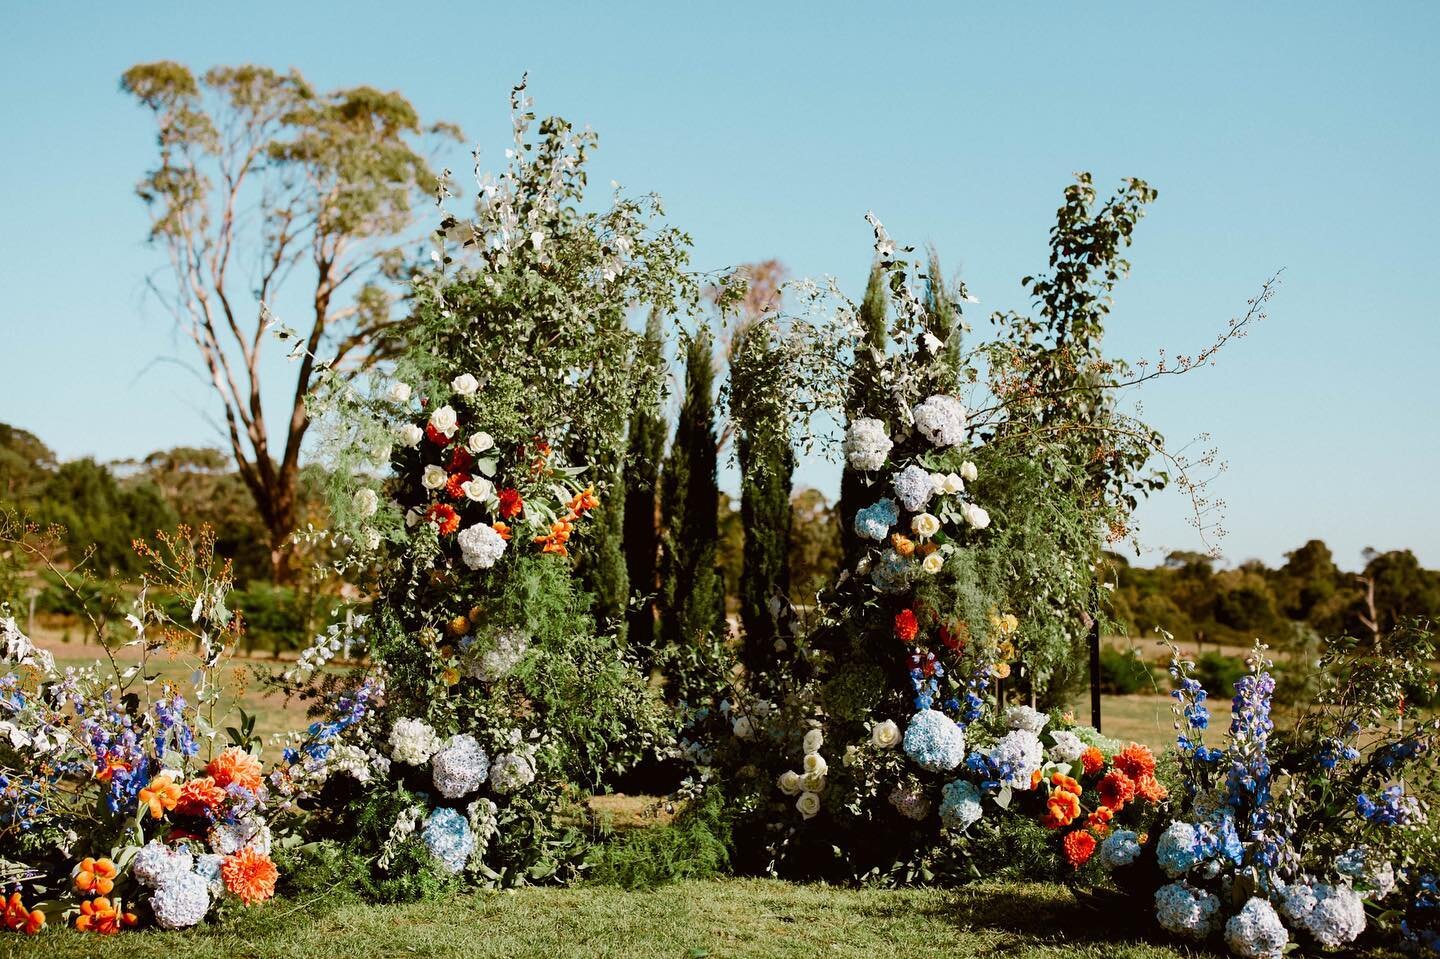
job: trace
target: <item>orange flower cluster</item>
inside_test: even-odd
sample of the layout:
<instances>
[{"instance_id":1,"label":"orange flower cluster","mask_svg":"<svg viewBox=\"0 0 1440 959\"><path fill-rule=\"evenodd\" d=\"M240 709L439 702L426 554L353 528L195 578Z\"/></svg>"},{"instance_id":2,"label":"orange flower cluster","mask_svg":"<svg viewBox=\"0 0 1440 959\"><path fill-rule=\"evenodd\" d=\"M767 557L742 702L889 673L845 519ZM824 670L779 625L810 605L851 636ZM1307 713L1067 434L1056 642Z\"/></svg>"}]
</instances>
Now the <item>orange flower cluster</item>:
<instances>
[{"instance_id":1,"label":"orange flower cluster","mask_svg":"<svg viewBox=\"0 0 1440 959\"><path fill-rule=\"evenodd\" d=\"M1079 795L1062 789L1056 789L1051 792L1047 804L1047 812L1041 824L1050 829L1059 829L1069 825L1081 815L1082 810Z\"/></svg>"},{"instance_id":2,"label":"orange flower cluster","mask_svg":"<svg viewBox=\"0 0 1440 959\"><path fill-rule=\"evenodd\" d=\"M573 524L583 517L586 513L600 504L592 485L574 496L567 505L567 512L552 525L549 533L534 538L534 542L542 544L542 553L550 553L563 556L567 554L567 545L573 531Z\"/></svg>"},{"instance_id":3,"label":"orange flower cluster","mask_svg":"<svg viewBox=\"0 0 1440 959\"><path fill-rule=\"evenodd\" d=\"M1089 775L1093 775L1103 768L1104 764L1104 760L1103 753L1097 747L1091 746L1086 749L1081 757L1084 774Z\"/></svg>"},{"instance_id":4,"label":"orange flower cluster","mask_svg":"<svg viewBox=\"0 0 1440 959\"><path fill-rule=\"evenodd\" d=\"M122 928L135 926L138 920L134 913L123 911L118 900L113 902L103 895L80 904L81 915L76 918L75 927L80 932L93 932L103 935L113 935L120 932Z\"/></svg>"},{"instance_id":5,"label":"orange flower cluster","mask_svg":"<svg viewBox=\"0 0 1440 959\"><path fill-rule=\"evenodd\" d=\"M175 809L182 815L195 816L205 816L214 812L224 803L227 797L226 790L218 784L213 776L203 776L190 780L182 785Z\"/></svg>"},{"instance_id":6,"label":"orange flower cluster","mask_svg":"<svg viewBox=\"0 0 1440 959\"><path fill-rule=\"evenodd\" d=\"M205 771L217 787L223 788L234 785L255 793L263 786L263 771L259 760L239 747L231 746L222 751L207 764Z\"/></svg>"},{"instance_id":7,"label":"orange flower cluster","mask_svg":"<svg viewBox=\"0 0 1440 959\"><path fill-rule=\"evenodd\" d=\"M238 897L247 906L267 900L274 895L278 871L269 856L250 847L246 847L224 859L220 869L221 877L227 889Z\"/></svg>"},{"instance_id":8,"label":"orange flower cluster","mask_svg":"<svg viewBox=\"0 0 1440 959\"><path fill-rule=\"evenodd\" d=\"M39 909L29 910L24 906L20 892L14 892L4 904L3 916L5 927L12 931L22 931L28 935L36 935L46 924L46 915Z\"/></svg>"},{"instance_id":9,"label":"orange flower cluster","mask_svg":"<svg viewBox=\"0 0 1440 959\"><path fill-rule=\"evenodd\" d=\"M148 805L151 817L155 819L161 819L166 812L174 809L180 797L181 787L175 783L170 775L162 773L153 778L147 786L139 791L139 798L141 806Z\"/></svg>"},{"instance_id":10,"label":"orange flower cluster","mask_svg":"<svg viewBox=\"0 0 1440 959\"><path fill-rule=\"evenodd\" d=\"M453 499L458 500L466 498L466 494L463 488L464 484L469 483L472 477L469 473L460 472L450 474L445 487L445 493Z\"/></svg>"},{"instance_id":11,"label":"orange flower cluster","mask_svg":"<svg viewBox=\"0 0 1440 959\"><path fill-rule=\"evenodd\" d=\"M460 523L459 515L453 507L448 504L440 503L431 507L427 514L427 518L436 524L441 535L449 535L454 533L458 530Z\"/></svg>"},{"instance_id":12,"label":"orange flower cluster","mask_svg":"<svg viewBox=\"0 0 1440 959\"><path fill-rule=\"evenodd\" d=\"M110 894L114 887L114 881L118 874L118 869L113 861L108 858L95 859L87 856L80 864L73 877L73 884L76 891L104 896Z\"/></svg>"}]
</instances>

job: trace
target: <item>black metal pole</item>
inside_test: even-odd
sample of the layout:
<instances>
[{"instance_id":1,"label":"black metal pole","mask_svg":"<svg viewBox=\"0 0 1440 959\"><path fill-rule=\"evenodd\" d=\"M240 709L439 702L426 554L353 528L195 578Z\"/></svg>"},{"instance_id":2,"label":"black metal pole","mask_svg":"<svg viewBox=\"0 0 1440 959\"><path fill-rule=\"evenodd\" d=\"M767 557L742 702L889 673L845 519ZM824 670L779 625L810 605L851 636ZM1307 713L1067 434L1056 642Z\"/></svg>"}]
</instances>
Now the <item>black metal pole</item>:
<instances>
[{"instance_id":1,"label":"black metal pole","mask_svg":"<svg viewBox=\"0 0 1440 959\"><path fill-rule=\"evenodd\" d=\"M1100 655L1100 605L1098 584L1093 584L1092 588L1089 637L1090 674L1091 724L1098 732L1102 724L1100 681L1101 676Z\"/></svg>"}]
</instances>

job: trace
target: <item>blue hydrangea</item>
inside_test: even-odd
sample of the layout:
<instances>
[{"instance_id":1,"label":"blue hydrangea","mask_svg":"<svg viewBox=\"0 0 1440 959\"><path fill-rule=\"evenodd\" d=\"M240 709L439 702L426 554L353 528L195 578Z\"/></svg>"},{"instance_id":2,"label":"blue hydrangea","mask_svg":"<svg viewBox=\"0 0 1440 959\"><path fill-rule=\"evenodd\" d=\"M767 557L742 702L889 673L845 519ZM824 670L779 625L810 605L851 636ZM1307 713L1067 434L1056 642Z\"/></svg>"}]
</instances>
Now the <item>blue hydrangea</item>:
<instances>
[{"instance_id":1,"label":"blue hydrangea","mask_svg":"<svg viewBox=\"0 0 1440 959\"><path fill-rule=\"evenodd\" d=\"M1105 868L1114 869L1129 865L1139 857L1142 848L1135 832L1128 830L1115 830L1101 844L1099 850L1100 861Z\"/></svg>"},{"instance_id":2,"label":"blue hydrangea","mask_svg":"<svg viewBox=\"0 0 1440 959\"><path fill-rule=\"evenodd\" d=\"M885 540L893 526L898 522L899 516L898 504L892 499L883 498L871 506L857 511L854 522L854 531L858 536L879 542Z\"/></svg>"},{"instance_id":3,"label":"blue hydrangea","mask_svg":"<svg viewBox=\"0 0 1440 959\"><path fill-rule=\"evenodd\" d=\"M1171 878L1181 877L1202 860L1199 851L1199 839L1195 825L1181 821L1176 821L1167 828L1158 841L1156 848L1157 861L1162 870Z\"/></svg>"},{"instance_id":4,"label":"blue hydrangea","mask_svg":"<svg viewBox=\"0 0 1440 959\"><path fill-rule=\"evenodd\" d=\"M475 847L475 837L466 818L456 811L447 807L436 808L427 821L422 833L423 841L430 852L445 871L454 874L462 871Z\"/></svg>"},{"instance_id":5,"label":"blue hydrangea","mask_svg":"<svg viewBox=\"0 0 1440 959\"><path fill-rule=\"evenodd\" d=\"M150 898L150 905L157 925L162 929L173 930L193 927L203 920L210 907L210 886L206 879L192 871L169 872Z\"/></svg>"},{"instance_id":6,"label":"blue hydrangea","mask_svg":"<svg viewBox=\"0 0 1440 959\"><path fill-rule=\"evenodd\" d=\"M941 819L948 828L964 830L983 817L983 811L980 792L973 784L965 780L956 780L944 785L940 810Z\"/></svg>"},{"instance_id":7,"label":"blue hydrangea","mask_svg":"<svg viewBox=\"0 0 1440 959\"><path fill-rule=\"evenodd\" d=\"M925 769L937 772L945 772L957 768L965 759L965 739L963 731L954 721L937 710L927 709L916 713L910 721L903 738L903 747L908 756Z\"/></svg>"}]
</instances>

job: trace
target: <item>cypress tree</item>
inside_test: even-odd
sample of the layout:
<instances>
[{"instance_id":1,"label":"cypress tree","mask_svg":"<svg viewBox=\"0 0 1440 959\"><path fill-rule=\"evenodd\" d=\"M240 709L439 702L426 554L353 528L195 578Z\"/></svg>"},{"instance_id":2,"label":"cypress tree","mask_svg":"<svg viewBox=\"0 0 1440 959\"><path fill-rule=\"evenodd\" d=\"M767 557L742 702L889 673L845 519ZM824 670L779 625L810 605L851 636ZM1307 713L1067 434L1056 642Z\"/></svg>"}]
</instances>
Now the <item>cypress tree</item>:
<instances>
[{"instance_id":1,"label":"cypress tree","mask_svg":"<svg viewBox=\"0 0 1440 959\"><path fill-rule=\"evenodd\" d=\"M953 393L959 388L959 378L961 335L962 331L958 307L945 283L936 251L932 247L928 254L928 273L924 301L927 331L943 344L941 352L943 361L933 385L936 392Z\"/></svg>"},{"instance_id":2,"label":"cypress tree","mask_svg":"<svg viewBox=\"0 0 1440 959\"><path fill-rule=\"evenodd\" d=\"M664 381L660 374L664 360L663 317L653 310L648 319L640 359L657 373L652 385L640 396L630 418L626 461L623 542L629 585L637 599L628 612L628 642L648 658L656 640L656 601L660 539L657 514L660 473L664 457L666 429L663 407Z\"/></svg>"},{"instance_id":3,"label":"cypress tree","mask_svg":"<svg viewBox=\"0 0 1440 959\"><path fill-rule=\"evenodd\" d=\"M879 374L888 339L888 295L885 272L876 264L872 269L858 315L862 331L862 343L856 348L846 405L847 421L870 417L887 420L888 402ZM847 466L843 468L838 506L842 551L847 567L852 567L861 554L862 546L853 528L853 518L856 511L871 504L859 501L865 494L866 485L863 475Z\"/></svg>"},{"instance_id":4,"label":"cypress tree","mask_svg":"<svg viewBox=\"0 0 1440 959\"><path fill-rule=\"evenodd\" d=\"M664 560L662 642L676 649L704 644L706 637L724 633L725 625L723 580L716 563L719 498L717 475L717 441L714 419L714 372L711 335L703 327L687 344L686 391L662 481L662 507Z\"/></svg>"},{"instance_id":5,"label":"cypress tree","mask_svg":"<svg viewBox=\"0 0 1440 959\"><path fill-rule=\"evenodd\" d=\"M789 436L785 363L767 323L758 319L739 328L731 358L730 393L741 476L741 517L745 533L740 594L740 616L744 629L742 660L752 676L763 672L775 659L775 643L782 637L790 583L789 560L791 515L790 492L795 459Z\"/></svg>"}]
</instances>

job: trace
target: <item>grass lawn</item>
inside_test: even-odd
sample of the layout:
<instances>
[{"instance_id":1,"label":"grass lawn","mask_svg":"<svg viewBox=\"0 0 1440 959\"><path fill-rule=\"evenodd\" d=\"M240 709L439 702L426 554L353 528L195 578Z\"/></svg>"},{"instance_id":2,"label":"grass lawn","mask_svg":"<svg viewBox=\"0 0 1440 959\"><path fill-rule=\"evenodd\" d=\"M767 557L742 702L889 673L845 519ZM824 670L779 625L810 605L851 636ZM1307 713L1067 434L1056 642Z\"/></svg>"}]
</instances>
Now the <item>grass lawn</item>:
<instances>
[{"instance_id":1,"label":"grass lawn","mask_svg":"<svg viewBox=\"0 0 1440 959\"><path fill-rule=\"evenodd\" d=\"M361 959L396 956L479 957L590 957L696 959L703 957L857 957L1053 957L1057 959L1163 959L1215 955L1207 950L1168 945L1147 933L1142 916L1105 914L1077 901L1062 886L981 884L958 890L861 890L737 879L687 882L641 893L610 887L584 887L473 895L440 902L383 907L280 901L191 933L133 932L106 939L64 930L49 931L33 941L0 935L0 955L134 959L302 957Z\"/></svg>"}]
</instances>

